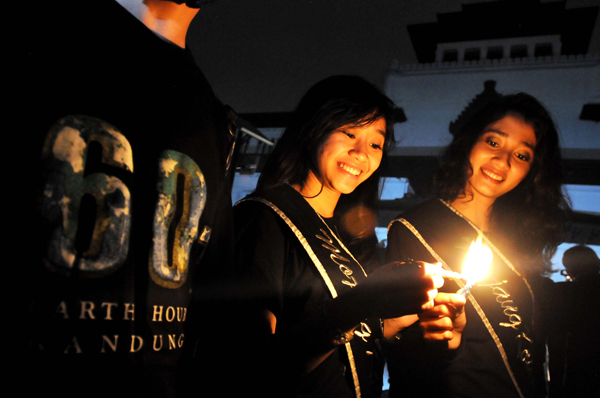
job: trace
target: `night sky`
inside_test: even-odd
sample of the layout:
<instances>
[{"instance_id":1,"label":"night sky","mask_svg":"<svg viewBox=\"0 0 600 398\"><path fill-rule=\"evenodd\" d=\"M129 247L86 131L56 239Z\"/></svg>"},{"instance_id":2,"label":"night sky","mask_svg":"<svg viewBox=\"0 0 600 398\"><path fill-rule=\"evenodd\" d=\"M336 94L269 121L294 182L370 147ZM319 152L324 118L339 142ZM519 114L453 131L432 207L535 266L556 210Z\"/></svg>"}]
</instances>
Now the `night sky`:
<instances>
[{"instance_id":1,"label":"night sky","mask_svg":"<svg viewBox=\"0 0 600 398\"><path fill-rule=\"evenodd\" d=\"M459 12L462 4L490 2L485 0L235 0L220 0L204 7L194 21L188 35L188 45L221 100L235 109L238 113L277 112L291 111L307 89L320 79L337 74L354 74L361 75L382 88L387 73L394 58L404 65L418 62L405 26L412 24L435 22L437 13ZM600 53L600 17L599 13L588 53ZM600 5L600 0L567 0L567 9ZM494 29L494 24L499 22L490 22L490 29Z\"/></svg>"}]
</instances>

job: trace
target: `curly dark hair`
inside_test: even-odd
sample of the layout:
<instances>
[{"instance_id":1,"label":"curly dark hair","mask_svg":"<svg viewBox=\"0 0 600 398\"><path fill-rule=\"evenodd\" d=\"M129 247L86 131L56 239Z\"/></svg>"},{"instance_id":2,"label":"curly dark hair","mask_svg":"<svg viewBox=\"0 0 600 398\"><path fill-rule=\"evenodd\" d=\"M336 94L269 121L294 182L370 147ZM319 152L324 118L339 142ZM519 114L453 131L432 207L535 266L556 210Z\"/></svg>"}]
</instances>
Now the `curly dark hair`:
<instances>
[{"instance_id":1,"label":"curly dark hair","mask_svg":"<svg viewBox=\"0 0 600 398\"><path fill-rule=\"evenodd\" d=\"M443 157L441 169L435 180L438 197L450 202L466 195L465 190L468 180L473 172L470 162L470 155L474 146L487 127L509 115L520 118L534 129L537 142L531 167L529 172L516 188L497 199L493 204L490 219L490 228L495 237L517 252L520 260L519 268L526 273L544 274L551 271L551 259L557 247L563 240L570 214L570 203L562 188L564 174L559 145L559 136L548 110L536 99L525 92L511 95L503 95L491 101L476 113L461 131L457 132Z\"/></svg>"},{"instance_id":2,"label":"curly dark hair","mask_svg":"<svg viewBox=\"0 0 600 398\"><path fill-rule=\"evenodd\" d=\"M283 183L304 185L311 170L320 179L317 157L321 146L334 131L345 125L364 126L384 117L386 124L386 134L382 160L383 165L393 139L393 103L373 85L359 76L333 76L318 82L306 93L293 113L290 123L279 140L266 163L257 185L257 193ZM346 203L361 204L373 209L377 206L379 195L380 166L374 173L350 194L341 196L339 206L344 207Z\"/></svg>"}]
</instances>

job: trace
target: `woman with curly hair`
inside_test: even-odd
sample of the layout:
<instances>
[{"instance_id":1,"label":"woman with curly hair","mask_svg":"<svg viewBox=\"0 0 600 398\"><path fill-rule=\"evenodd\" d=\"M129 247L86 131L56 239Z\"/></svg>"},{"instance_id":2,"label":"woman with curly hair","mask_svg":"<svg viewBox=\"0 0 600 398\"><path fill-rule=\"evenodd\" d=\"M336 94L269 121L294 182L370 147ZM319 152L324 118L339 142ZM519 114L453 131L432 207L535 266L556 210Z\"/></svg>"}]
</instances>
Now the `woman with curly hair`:
<instances>
[{"instance_id":1,"label":"woman with curly hair","mask_svg":"<svg viewBox=\"0 0 600 398\"><path fill-rule=\"evenodd\" d=\"M544 275L550 271L550 261L563 235L569 211L569 203L562 191L563 174L557 131L547 110L532 96L522 93L502 96L480 109L456 135L445 153L440 171L436 178L437 197L403 213L389 225L387 260L413 259L432 262L439 261L447 268L459 272L471 243L480 236L493 253L493 261L487 277L473 287L464 311L456 311L452 306L438 305L419 316L421 327L438 328L442 337L437 344L425 344L422 339L428 335L415 324L402 330L400 339L390 344L389 360L391 396L411 396L420 381L435 380L435 388L427 391L431 396L452 397L480 397L484 396L525 397L545 394L542 368L544 352L540 334L539 309L543 296ZM445 291L458 291L464 284L452 282L445 286ZM404 324L415 322L417 317L405 318ZM419 396L428 396L422 390L418 389Z\"/></svg>"}]
</instances>

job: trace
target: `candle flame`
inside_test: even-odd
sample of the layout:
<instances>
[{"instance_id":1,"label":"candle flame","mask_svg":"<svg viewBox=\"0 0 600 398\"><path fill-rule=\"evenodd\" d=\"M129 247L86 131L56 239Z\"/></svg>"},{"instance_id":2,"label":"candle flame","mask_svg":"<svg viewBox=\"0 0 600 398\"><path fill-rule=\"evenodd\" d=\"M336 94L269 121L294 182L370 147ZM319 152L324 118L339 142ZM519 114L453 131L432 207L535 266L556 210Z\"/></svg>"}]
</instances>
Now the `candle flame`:
<instances>
[{"instance_id":1,"label":"candle flame","mask_svg":"<svg viewBox=\"0 0 600 398\"><path fill-rule=\"evenodd\" d=\"M484 245L483 245L481 236L479 236L477 240L472 243L465 260L463 264L462 275L466 279L468 284L471 285L481 280L487 276L492 259L492 252L490 248Z\"/></svg>"}]
</instances>

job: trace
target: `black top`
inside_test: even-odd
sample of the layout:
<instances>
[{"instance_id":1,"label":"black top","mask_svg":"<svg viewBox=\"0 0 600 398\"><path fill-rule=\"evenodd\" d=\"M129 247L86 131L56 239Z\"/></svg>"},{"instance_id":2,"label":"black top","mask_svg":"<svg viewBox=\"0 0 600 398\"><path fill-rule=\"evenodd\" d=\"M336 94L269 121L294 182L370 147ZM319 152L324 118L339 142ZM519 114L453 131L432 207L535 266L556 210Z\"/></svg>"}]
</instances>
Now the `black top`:
<instances>
[{"instance_id":1,"label":"black top","mask_svg":"<svg viewBox=\"0 0 600 398\"><path fill-rule=\"evenodd\" d=\"M215 301L213 282L229 268L233 242L230 185L225 168L232 141L222 104L217 100L190 53L155 35L114 1L100 2L53 2L38 15L35 40L29 48L30 119L24 122L28 139L35 143L36 179L30 184L38 193L29 197L41 203L35 231L35 259L28 264L30 280L35 284L29 337L34 374L46 382L33 385L52 393L115 396L175 396L183 358L190 357L205 326L207 312ZM212 390L207 378L203 388ZM32 213L36 205L28 202Z\"/></svg>"},{"instance_id":2,"label":"black top","mask_svg":"<svg viewBox=\"0 0 600 398\"><path fill-rule=\"evenodd\" d=\"M298 238L280 215L263 203L255 201L245 201L235 206L234 211L236 227L236 269L243 283L243 295L248 311L266 309L273 313L277 319L276 334L265 337L265 332L252 334L249 340L253 342L247 355L253 358L252 382L257 382L260 393L280 397L355 397L352 376L345 349L341 346L312 372L303 377L301 369L297 368L298 358L313 348L312 343L317 344L319 330L313 330L301 325L307 319L318 318L319 308L324 302L332 299L331 293L316 267ZM381 337L379 321L367 322L374 334L364 342L357 336L352 341L352 348L360 380L362 397L379 396L381 391L382 362L377 345ZM287 185L276 189L284 200L274 201L295 224L309 241L311 232L302 227L300 217L317 217L315 212L299 194ZM337 230L334 219L324 220L333 232ZM358 282L366 277L356 270L355 275ZM299 213L294 213L286 204L292 203ZM328 229L324 223L317 219L321 225L316 228ZM322 260L317 247L312 247ZM336 279L338 275L330 273L332 279Z\"/></svg>"},{"instance_id":3,"label":"black top","mask_svg":"<svg viewBox=\"0 0 600 398\"><path fill-rule=\"evenodd\" d=\"M389 347L388 358L391 396L404 396L469 397L519 397L501 354L490 332L485 325L472 302L467 302L466 307L467 324L462 337L460 348L455 352L448 350L445 342L435 344L424 341L418 323L402 331L400 340ZM523 394L528 397L534 396L534 374L541 378L540 344L526 344L521 341L527 338L534 342L532 298L524 279L508 268L496 251L488 277L472 288L471 292L501 342L513 374ZM477 238L477 231L466 221L439 200L430 200L404 213L399 217L407 220L421 235L423 239L454 271L461 272L464 259L472 241ZM438 261L419 239L401 222L393 221L389 228L387 257L388 261L410 258L434 263ZM456 292L459 288L455 282L446 281L441 291ZM508 251L502 249L502 254L507 255Z\"/></svg>"}]
</instances>

